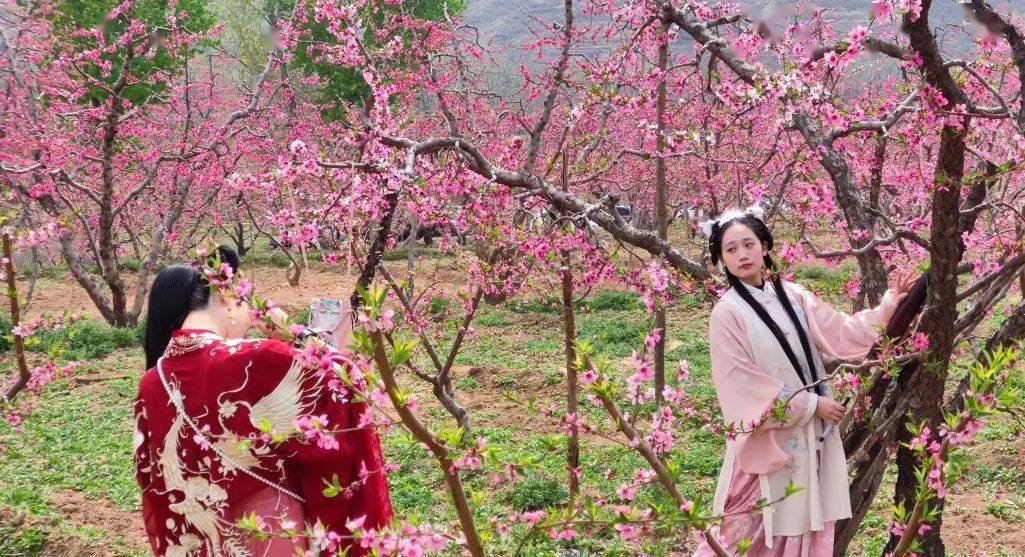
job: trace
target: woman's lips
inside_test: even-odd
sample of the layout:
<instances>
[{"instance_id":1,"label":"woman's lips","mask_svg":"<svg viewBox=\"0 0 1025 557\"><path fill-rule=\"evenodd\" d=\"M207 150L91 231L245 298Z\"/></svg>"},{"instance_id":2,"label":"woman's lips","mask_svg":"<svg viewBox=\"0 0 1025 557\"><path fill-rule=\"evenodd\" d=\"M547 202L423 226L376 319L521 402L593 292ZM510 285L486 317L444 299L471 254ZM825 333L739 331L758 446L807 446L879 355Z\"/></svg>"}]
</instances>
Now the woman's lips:
<instances>
[{"instance_id":1,"label":"woman's lips","mask_svg":"<svg viewBox=\"0 0 1025 557\"><path fill-rule=\"evenodd\" d=\"M753 267L753 263L749 263L745 264L742 264L740 268L744 270L748 269L752 267Z\"/></svg>"}]
</instances>

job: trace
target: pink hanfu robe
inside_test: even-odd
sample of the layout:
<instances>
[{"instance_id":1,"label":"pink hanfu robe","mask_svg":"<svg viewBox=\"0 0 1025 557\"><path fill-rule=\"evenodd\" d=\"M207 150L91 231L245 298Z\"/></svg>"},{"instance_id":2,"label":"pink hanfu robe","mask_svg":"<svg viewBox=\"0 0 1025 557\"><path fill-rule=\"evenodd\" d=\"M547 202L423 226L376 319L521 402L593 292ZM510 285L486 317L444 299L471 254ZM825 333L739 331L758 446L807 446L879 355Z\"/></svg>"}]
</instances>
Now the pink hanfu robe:
<instances>
[{"instance_id":1,"label":"pink hanfu robe","mask_svg":"<svg viewBox=\"0 0 1025 557\"><path fill-rule=\"evenodd\" d=\"M134 452L145 528L155 556L223 556L228 557L309 554L363 556L368 550L355 543L348 527L374 529L389 525L392 512L379 441L373 426L366 423L364 404L353 401L351 393L318 367L305 366L292 346L277 340L223 339L207 330L181 330L174 332L160 367L149 370L141 379L135 410ZM238 521L250 521L275 534L290 530L303 534L309 527L315 536L289 539L276 535L263 539L247 535ZM322 425L314 434L298 433L295 425L315 420ZM340 493L325 493L325 485L338 485ZM268 433L288 435L283 442Z\"/></svg>"},{"instance_id":2,"label":"pink hanfu robe","mask_svg":"<svg viewBox=\"0 0 1025 557\"><path fill-rule=\"evenodd\" d=\"M797 392L787 408L789 418L784 424L771 419L753 432L728 441L713 503L713 514L728 515L714 532L731 552L742 539L752 541L747 556L827 556L832 555L834 522L851 516L845 454L835 427L823 442L819 442L825 424L815 415L818 399L813 390L807 390L773 334L741 296L731 288L717 304L710 317L710 346L713 380L725 421L737 425L760 421L776 399L784 400ZM787 282L783 285L813 347L812 353L818 378L825 375L819 351L840 359L863 359L879 336L879 329L892 314L896 305L888 292L880 306L851 315L840 313L798 284ZM772 282L765 281L763 289L744 285L779 326L800 362L806 363L799 336L776 295ZM783 498L789 482L804 489L757 513L743 513L757 505L758 500L774 501ZM715 555L703 541L695 556ZM822 384L823 392L829 395L829 386Z\"/></svg>"}]
</instances>

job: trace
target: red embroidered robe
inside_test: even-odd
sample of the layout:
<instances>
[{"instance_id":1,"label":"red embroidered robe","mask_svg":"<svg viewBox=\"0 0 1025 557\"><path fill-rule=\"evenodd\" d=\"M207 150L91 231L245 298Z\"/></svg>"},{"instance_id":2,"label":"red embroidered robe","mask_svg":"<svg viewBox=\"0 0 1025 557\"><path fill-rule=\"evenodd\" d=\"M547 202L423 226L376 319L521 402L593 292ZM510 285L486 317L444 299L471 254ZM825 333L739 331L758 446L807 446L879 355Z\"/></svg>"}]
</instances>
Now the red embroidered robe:
<instances>
[{"instance_id":1,"label":"red embroidered robe","mask_svg":"<svg viewBox=\"0 0 1025 557\"><path fill-rule=\"evenodd\" d=\"M206 330L176 330L159 367L149 370L141 380L135 408L134 450L145 526L154 554L164 556L235 556L294 555L297 548L328 556L347 549L351 557L367 553L354 542L345 523L362 519L363 529L387 526L392 514L379 440L373 427L359 427L365 405L346 400L328 387L329 376L301 364L293 347L278 340L225 340ZM245 534L236 521L255 517L264 531L279 533L291 528L302 534L309 527L316 534L311 538L274 536L261 540ZM315 443L295 430L295 420L326 416L326 437ZM268 440L266 429L290 435L284 442ZM325 496L326 481L342 487L342 492L332 497Z\"/></svg>"}]
</instances>

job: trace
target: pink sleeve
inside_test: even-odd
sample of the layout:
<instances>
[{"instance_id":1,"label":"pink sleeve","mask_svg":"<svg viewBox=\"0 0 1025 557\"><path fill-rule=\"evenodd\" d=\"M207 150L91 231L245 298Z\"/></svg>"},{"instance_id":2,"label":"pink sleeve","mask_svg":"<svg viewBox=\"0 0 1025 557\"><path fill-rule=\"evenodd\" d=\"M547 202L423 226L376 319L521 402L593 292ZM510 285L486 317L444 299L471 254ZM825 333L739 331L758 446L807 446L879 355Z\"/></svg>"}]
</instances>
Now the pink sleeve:
<instances>
[{"instance_id":1,"label":"pink sleeve","mask_svg":"<svg viewBox=\"0 0 1025 557\"><path fill-rule=\"evenodd\" d=\"M785 389L782 379L767 374L754 363L744 325L727 305L718 304L710 317L710 349L712 364L712 377L726 423L746 427L761 421L777 399L787 399L793 392ZM814 414L818 397L809 391L800 391L790 401L787 411L790 419L783 423L771 418L761 425L757 431L737 437L738 462L742 470L749 473L768 473L782 467L788 457L781 444L790 433L782 430L806 424Z\"/></svg>"},{"instance_id":2,"label":"pink sleeve","mask_svg":"<svg viewBox=\"0 0 1025 557\"><path fill-rule=\"evenodd\" d=\"M879 307L861 311L851 315L837 311L813 293L798 284L790 283L792 293L796 295L805 312L810 333L818 349L835 358L844 359L860 359L865 357L880 335L880 329L889 319L896 307L888 291Z\"/></svg>"}]
</instances>

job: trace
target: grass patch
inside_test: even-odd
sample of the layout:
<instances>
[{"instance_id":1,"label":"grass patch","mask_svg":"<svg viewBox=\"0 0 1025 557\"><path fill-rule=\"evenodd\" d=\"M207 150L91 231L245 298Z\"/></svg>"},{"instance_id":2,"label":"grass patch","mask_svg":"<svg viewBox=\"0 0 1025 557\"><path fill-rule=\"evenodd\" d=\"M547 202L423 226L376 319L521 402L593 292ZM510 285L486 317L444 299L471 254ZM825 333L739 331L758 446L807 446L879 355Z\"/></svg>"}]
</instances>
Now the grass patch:
<instances>
[{"instance_id":1,"label":"grass patch","mask_svg":"<svg viewBox=\"0 0 1025 557\"><path fill-rule=\"evenodd\" d=\"M579 306L584 307L591 311L603 311L607 310L618 311L632 311L641 310L642 306L636 293L617 291L602 291L594 294L581 302Z\"/></svg>"},{"instance_id":2,"label":"grass patch","mask_svg":"<svg viewBox=\"0 0 1025 557\"><path fill-rule=\"evenodd\" d=\"M477 325L487 327L506 327L514 324L506 313L500 311L489 311L475 317L474 324Z\"/></svg>"},{"instance_id":3,"label":"grass patch","mask_svg":"<svg viewBox=\"0 0 1025 557\"><path fill-rule=\"evenodd\" d=\"M260 251L251 251L247 253L242 262L242 270L245 271L247 267L270 266L280 268L290 268L291 262L287 256L278 250L268 251ZM293 256L298 262L301 259L301 255L297 251Z\"/></svg>"},{"instance_id":4,"label":"grass patch","mask_svg":"<svg viewBox=\"0 0 1025 557\"><path fill-rule=\"evenodd\" d=\"M42 494L39 490L16 485L12 487L5 487L0 493L0 502L4 505L18 509L34 515L51 515L52 511L44 499Z\"/></svg>"},{"instance_id":5,"label":"grass patch","mask_svg":"<svg viewBox=\"0 0 1025 557\"><path fill-rule=\"evenodd\" d=\"M539 359L536 355L543 346L537 345L529 346L536 340L526 336L518 339L501 329L494 331L478 331L477 335L463 346L456 358L455 363L459 365L478 366L496 366L507 369L524 370L534 370L544 368L548 362ZM446 341L442 346L448 346Z\"/></svg>"},{"instance_id":6,"label":"grass patch","mask_svg":"<svg viewBox=\"0 0 1025 557\"><path fill-rule=\"evenodd\" d=\"M104 357L121 348L140 346L143 339L145 324L143 323L135 327L119 328L87 318L56 331L42 330L26 340L26 349L31 352L51 353L60 345L64 350L63 356L64 361L81 360L92 360ZM10 350L12 343L10 319L4 315L0 317L0 351Z\"/></svg>"},{"instance_id":7,"label":"grass patch","mask_svg":"<svg viewBox=\"0 0 1025 557\"><path fill-rule=\"evenodd\" d=\"M516 299L507 303L507 307L513 312L519 314L525 314L529 313L554 315L561 314L562 310L562 304L561 299L553 295L547 295L543 296L524 299Z\"/></svg>"},{"instance_id":8,"label":"grass patch","mask_svg":"<svg viewBox=\"0 0 1025 557\"><path fill-rule=\"evenodd\" d=\"M986 504L986 513L1006 522L1021 522L1025 516L1023 516L1022 509L1018 504L1012 501L994 501Z\"/></svg>"},{"instance_id":9,"label":"grass patch","mask_svg":"<svg viewBox=\"0 0 1025 557\"><path fill-rule=\"evenodd\" d=\"M30 556L43 555L43 549L48 537L46 533L35 528L19 529L12 525L0 525L0 555L13 556Z\"/></svg>"},{"instance_id":10,"label":"grass patch","mask_svg":"<svg viewBox=\"0 0 1025 557\"><path fill-rule=\"evenodd\" d=\"M834 269L831 269L821 265L803 265L793 269L794 279L813 291L835 295L841 293L853 275L856 268L853 263L846 263Z\"/></svg>"},{"instance_id":11,"label":"grass patch","mask_svg":"<svg viewBox=\"0 0 1025 557\"><path fill-rule=\"evenodd\" d=\"M512 506L519 511L544 509L565 503L568 499L568 491L562 482L549 478L543 478L533 477L516 484L512 498Z\"/></svg>"},{"instance_id":12,"label":"grass patch","mask_svg":"<svg viewBox=\"0 0 1025 557\"><path fill-rule=\"evenodd\" d=\"M25 435L14 434L6 425L0 426L0 443L6 446L4 458L0 460L0 483L6 486L19 486L14 489L3 489L3 503L39 514L46 510L42 497L45 492L56 489L71 489L96 497L104 497L123 509L138 509L137 498L138 490L135 480L131 449L132 403L137 387L137 378L107 380L103 389L86 392L72 392L66 382L56 383L42 395L39 407L24 424Z\"/></svg>"},{"instance_id":13,"label":"grass patch","mask_svg":"<svg viewBox=\"0 0 1025 557\"><path fill-rule=\"evenodd\" d=\"M597 351L615 358L622 358L630 355L632 351L642 347L644 339L648 332L648 322L633 322L617 319L611 320L606 316L587 315L580 317L580 325L578 331L578 336L581 340L590 341Z\"/></svg>"},{"instance_id":14,"label":"grass patch","mask_svg":"<svg viewBox=\"0 0 1025 557\"><path fill-rule=\"evenodd\" d=\"M409 250L407 245L404 243L392 250L385 251L381 258L385 261L400 261L407 260L409 256ZM443 252L436 247L430 246L417 246L414 253L417 259L439 259L444 256Z\"/></svg>"}]
</instances>

